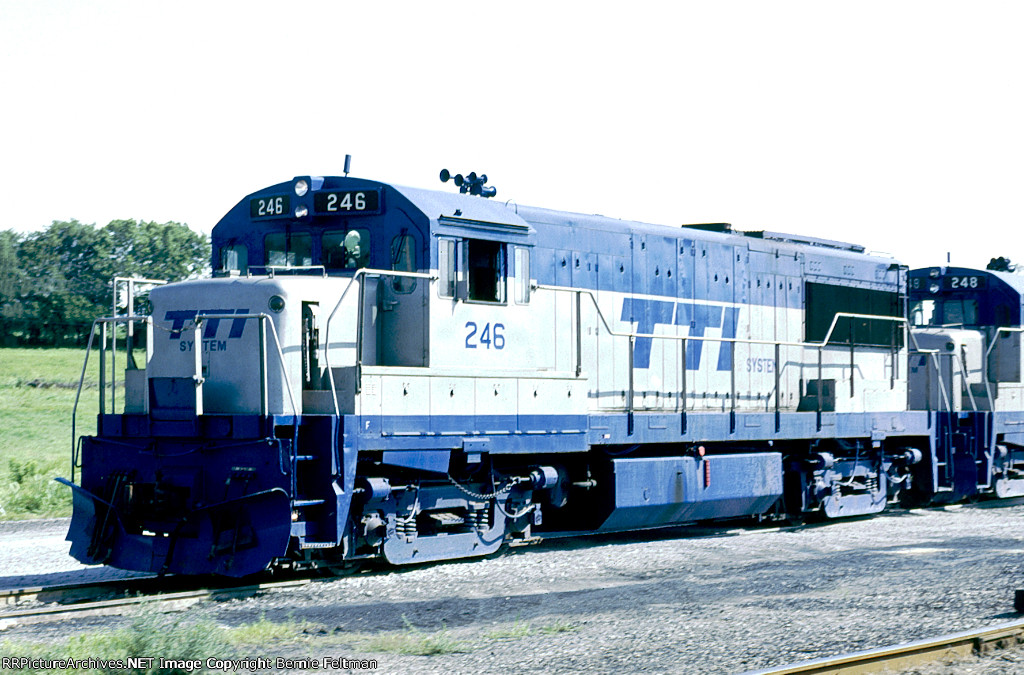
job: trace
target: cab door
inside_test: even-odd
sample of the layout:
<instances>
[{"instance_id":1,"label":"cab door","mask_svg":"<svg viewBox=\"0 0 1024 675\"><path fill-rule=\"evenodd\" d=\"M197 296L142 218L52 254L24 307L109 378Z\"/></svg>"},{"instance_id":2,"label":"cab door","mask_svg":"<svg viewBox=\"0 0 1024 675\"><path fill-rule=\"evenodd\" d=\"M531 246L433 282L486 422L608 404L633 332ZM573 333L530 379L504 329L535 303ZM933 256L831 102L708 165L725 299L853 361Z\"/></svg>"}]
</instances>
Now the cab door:
<instances>
[{"instance_id":1,"label":"cab door","mask_svg":"<svg viewBox=\"0 0 1024 675\"><path fill-rule=\"evenodd\" d=\"M428 300L429 282L425 279L394 276L381 278L378 286L380 329L378 338L380 365L424 367L429 365L429 342ZM391 270L403 272L416 272L419 242L415 234L403 233L393 238L391 245Z\"/></svg>"}]
</instances>

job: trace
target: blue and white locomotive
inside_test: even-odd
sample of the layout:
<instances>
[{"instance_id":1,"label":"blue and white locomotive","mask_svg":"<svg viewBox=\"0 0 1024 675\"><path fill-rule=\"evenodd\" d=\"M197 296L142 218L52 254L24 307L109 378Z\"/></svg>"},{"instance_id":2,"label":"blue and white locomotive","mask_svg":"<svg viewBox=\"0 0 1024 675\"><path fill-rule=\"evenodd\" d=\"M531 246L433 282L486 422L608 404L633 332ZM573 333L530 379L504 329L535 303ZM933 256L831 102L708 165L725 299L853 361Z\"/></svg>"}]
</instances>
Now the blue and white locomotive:
<instances>
[{"instance_id":1,"label":"blue and white locomotive","mask_svg":"<svg viewBox=\"0 0 1024 675\"><path fill-rule=\"evenodd\" d=\"M241 576L280 566L334 568L373 557L399 564L490 554L506 542L530 542L538 537L658 527L710 519L878 513L894 500L1024 492L1020 446L1021 405L1020 284L1004 275L953 270L914 271L851 244L769 232L736 232L724 224L668 227L495 202L480 178L461 194L407 188L358 178L305 176L255 192L238 203L213 229L213 277L154 288L150 316L100 320L101 325L145 322L146 362L127 364L122 402L102 401L96 435L82 437L72 464L81 468L69 538L77 560L144 571ZM955 274L974 281L975 320L954 317ZM997 286L1016 301L1005 316L983 309ZM917 320L929 301L937 309L912 332L906 320L910 300Z\"/></svg>"},{"instance_id":2,"label":"blue and white locomotive","mask_svg":"<svg viewBox=\"0 0 1024 675\"><path fill-rule=\"evenodd\" d=\"M914 327L913 334L921 353L910 356L911 408L938 411L930 461L917 467L913 492L932 501L954 501L986 494L1002 498L1024 496L1024 393L1021 346L1024 277L1009 273L950 267L934 267L910 271L910 318Z\"/></svg>"}]
</instances>

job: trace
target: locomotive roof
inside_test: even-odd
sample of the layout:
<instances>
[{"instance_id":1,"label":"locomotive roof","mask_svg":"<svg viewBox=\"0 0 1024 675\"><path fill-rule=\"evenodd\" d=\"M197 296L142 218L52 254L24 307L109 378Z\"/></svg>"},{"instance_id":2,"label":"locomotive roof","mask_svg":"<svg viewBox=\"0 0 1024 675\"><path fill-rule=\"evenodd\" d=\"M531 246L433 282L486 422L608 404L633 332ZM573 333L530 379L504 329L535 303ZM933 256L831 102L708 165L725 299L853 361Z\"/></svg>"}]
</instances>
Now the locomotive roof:
<instances>
[{"instance_id":1,"label":"locomotive roof","mask_svg":"<svg viewBox=\"0 0 1024 675\"><path fill-rule=\"evenodd\" d=\"M510 206L505 202L497 202L493 200L463 194L393 185L389 185L404 196L430 218L459 218L464 220L491 223L529 229L532 233L529 223L517 213L514 206Z\"/></svg>"},{"instance_id":2,"label":"locomotive roof","mask_svg":"<svg viewBox=\"0 0 1024 675\"><path fill-rule=\"evenodd\" d=\"M617 219L600 215L588 215L536 207L517 206L517 213L532 223L579 226L614 231L633 231L665 236L677 236L684 235L688 238L707 241L717 241L734 245L739 243L738 237L752 242L758 240L769 242L772 247L787 250L805 250L809 247L829 255L881 258L891 260L892 256L883 253L867 252L864 246L845 242L765 230L753 231L733 230L730 224L684 225L674 226Z\"/></svg>"},{"instance_id":3,"label":"locomotive roof","mask_svg":"<svg viewBox=\"0 0 1024 675\"><path fill-rule=\"evenodd\" d=\"M314 190L388 188L400 194L425 216L444 225L471 226L475 225L498 226L521 237L532 239L537 232L535 225L552 225L566 227L580 227L615 233L631 232L718 242L734 245L745 239L752 248L759 248L754 241L762 241L767 248L796 251L811 249L828 256L861 258L865 256L891 260L891 256L866 252L863 246L839 241L768 231L739 231L726 224L692 225L666 225L522 205L507 201L499 201L456 192L410 187L352 177L330 176L321 177L299 176L292 180L261 189L240 201L216 228L226 237L238 230L251 228L248 208L249 200L259 194L289 193L295 181L305 179L312 184Z\"/></svg>"},{"instance_id":4,"label":"locomotive roof","mask_svg":"<svg viewBox=\"0 0 1024 675\"><path fill-rule=\"evenodd\" d=\"M1015 291L1023 295L1024 295L1024 276L1007 272L1000 272L985 270L992 276L1000 280Z\"/></svg>"}]
</instances>

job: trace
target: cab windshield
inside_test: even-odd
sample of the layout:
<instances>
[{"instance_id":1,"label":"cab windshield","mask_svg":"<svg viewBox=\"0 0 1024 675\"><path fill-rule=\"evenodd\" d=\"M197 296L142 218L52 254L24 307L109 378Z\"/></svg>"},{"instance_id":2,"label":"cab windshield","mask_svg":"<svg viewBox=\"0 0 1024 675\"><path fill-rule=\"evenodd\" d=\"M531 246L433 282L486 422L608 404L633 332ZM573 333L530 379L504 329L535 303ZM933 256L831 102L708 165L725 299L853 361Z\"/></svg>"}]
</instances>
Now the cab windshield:
<instances>
[{"instance_id":1,"label":"cab windshield","mask_svg":"<svg viewBox=\"0 0 1024 675\"><path fill-rule=\"evenodd\" d=\"M309 234L297 233L275 232L267 235L265 239L265 258L264 262L267 266L282 267L307 267L312 265L312 239Z\"/></svg>"},{"instance_id":2,"label":"cab windshield","mask_svg":"<svg viewBox=\"0 0 1024 675\"><path fill-rule=\"evenodd\" d=\"M338 231L326 232L322 237L323 264L328 269L357 269L369 266L370 254L370 232L366 229L351 229L346 231Z\"/></svg>"},{"instance_id":3,"label":"cab windshield","mask_svg":"<svg viewBox=\"0 0 1024 675\"><path fill-rule=\"evenodd\" d=\"M978 325L978 304L976 300L968 299L930 299L919 300L912 303L910 315L912 325L920 326Z\"/></svg>"}]
</instances>

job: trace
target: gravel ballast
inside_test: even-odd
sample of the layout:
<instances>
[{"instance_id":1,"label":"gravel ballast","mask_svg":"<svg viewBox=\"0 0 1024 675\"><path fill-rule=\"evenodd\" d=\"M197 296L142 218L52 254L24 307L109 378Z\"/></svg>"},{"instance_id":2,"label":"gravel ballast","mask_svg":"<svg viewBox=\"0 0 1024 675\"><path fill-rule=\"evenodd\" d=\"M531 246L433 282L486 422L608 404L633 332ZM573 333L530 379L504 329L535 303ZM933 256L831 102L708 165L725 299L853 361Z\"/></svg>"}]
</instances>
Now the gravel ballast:
<instances>
[{"instance_id":1,"label":"gravel ballast","mask_svg":"<svg viewBox=\"0 0 1024 675\"><path fill-rule=\"evenodd\" d=\"M28 521L0 521L0 590L99 581L127 577L135 574L101 566L86 566L79 563L68 555L70 543L65 540L70 522L68 518Z\"/></svg>"}]
</instances>

